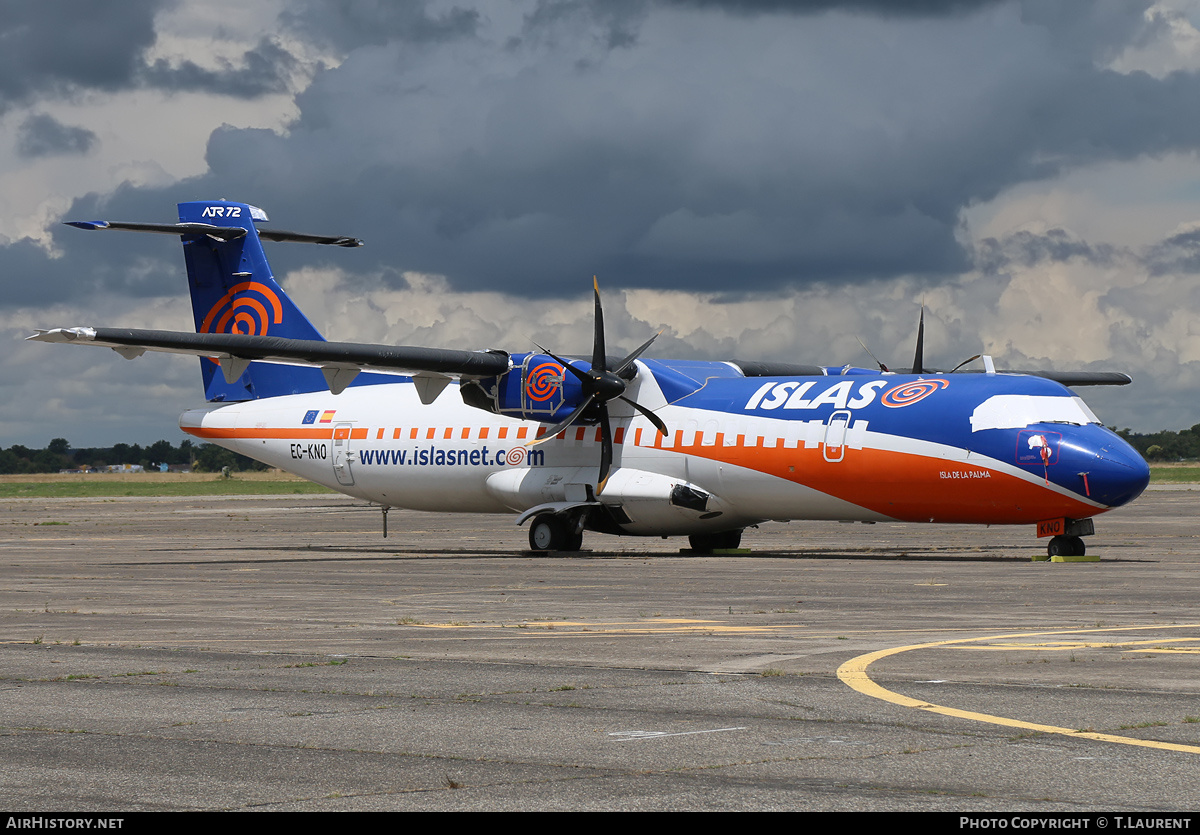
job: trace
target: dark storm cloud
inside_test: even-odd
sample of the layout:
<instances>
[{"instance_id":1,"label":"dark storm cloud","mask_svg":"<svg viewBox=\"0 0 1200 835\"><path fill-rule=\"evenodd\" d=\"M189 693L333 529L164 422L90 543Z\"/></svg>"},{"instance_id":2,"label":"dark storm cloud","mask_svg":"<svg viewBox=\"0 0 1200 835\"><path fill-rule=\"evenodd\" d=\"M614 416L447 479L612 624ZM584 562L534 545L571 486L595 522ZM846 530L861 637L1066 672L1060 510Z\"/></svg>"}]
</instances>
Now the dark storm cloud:
<instances>
[{"instance_id":1,"label":"dark storm cloud","mask_svg":"<svg viewBox=\"0 0 1200 835\"><path fill-rule=\"evenodd\" d=\"M637 30L649 10L655 7L718 11L733 15L815 15L830 12L871 15L888 18L933 17L969 13L1007 0L539 0L534 10L525 17L525 34L536 36L553 30L572 18L586 17L598 27L599 41L608 49L628 48L637 43ZM512 39L510 46L518 43L520 39ZM587 60L581 60L581 66L587 66Z\"/></svg>"},{"instance_id":2,"label":"dark storm cloud","mask_svg":"<svg viewBox=\"0 0 1200 835\"><path fill-rule=\"evenodd\" d=\"M1200 307L1200 288L1186 277L1200 273L1200 228L1176 233L1158 242L1137 249L1087 241L1057 227L1042 234L1020 231L1000 239L987 237L976 244L974 254L975 268L990 276L1032 269L1040 265L1078 261L1103 270L1123 264L1130 270L1153 277L1173 276L1183 283L1168 285L1178 304L1150 295L1145 286L1113 287L1104 296L1119 307L1134 313L1140 321L1159 321L1176 313L1180 306L1188 310Z\"/></svg>"},{"instance_id":3,"label":"dark storm cloud","mask_svg":"<svg viewBox=\"0 0 1200 835\"><path fill-rule=\"evenodd\" d=\"M819 281L865 280L907 274L948 277L971 267L960 220L963 209L1018 183L1047 178L1088 163L1194 148L1200 145L1197 75L1178 73L1161 80L1097 68L1091 58L1119 42L1143 7L1069 4L1070 15L1039 12L1040 4L913 5L925 18L772 14L730 16L688 6L658 4L642 17L630 3L623 21L638 21L635 44L605 55L612 24L581 3L542 3L526 18L520 46L485 29L422 50L420 61L400 45L352 51L340 67L322 74L299 99L300 115L285 137L264 130L219 130L209 140L210 173L194 185L205 193L250 194L293 224L364 236L370 248L354 259L372 266L443 273L460 289L498 288L527 295L572 293L581 278L598 272L625 286L758 289ZM537 28L554 30L552 39L529 36Z\"/></svg>"},{"instance_id":4,"label":"dark storm cloud","mask_svg":"<svg viewBox=\"0 0 1200 835\"><path fill-rule=\"evenodd\" d=\"M60 269L41 247L28 240L24 239L4 247L0 252L0 275L4 276L4 305L16 307L49 305L59 300L86 298L90 289L85 278L72 269Z\"/></svg>"},{"instance_id":5,"label":"dark storm cloud","mask_svg":"<svg viewBox=\"0 0 1200 835\"><path fill-rule=\"evenodd\" d=\"M26 119L17 129L17 151L21 156L29 158L53 155L86 153L99 142L95 133L82 127L64 125L48 114L35 114Z\"/></svg>"},{"instance_id":6,"label":"dark storm cloud","mask_svg":"<svg viewBox=\"0 0 1200 835\"><path fill-rule=\"evenodd\" d=\"M114 91L145 86L169 91L202 90L246 99L284 90L296 60L275 41L264 39L242 57L244 66L207 70L188 60L177 66L161 59L148 64L144 53L155 44L154 15L174 5L174 0L125 0L119 3L83 3L72 0L0 0L0 111L43 97L62 97L88 90Z\"/></svg>"},{"instance_id":7,"label":"dark storm cloud","mask_svg":"<svg viewBox=\"0 0 1200 835\"><path fill-rule=\"evenodd\" d=\"M1162 275L1170 273L1180 273L1193 274L1200 273L1200 228L1173 235L1162 242L1150 248L1147 254L1148 269L1152 275Z\"/></svg>"},{"instance_id":8,"label":"dark storm cloud","mask_svg":"<svg viewBox=\"0 0 1200 835\"><path fill-rule=\"evenodd\" d=\"M888 17L914 16L923 17L967 13L1005 0L660 0L666 4L709 9L717 9L738 14L780 13L803 14L815 14L833 11L870 14Z\"/></svg>"},{"instance_id":9,"label":"dark storm cloud","mask_svg":"<svg viewBox=\"0 0 1200 835\"><path fill-rule=\"evenodd\" d=\"M536 39L553 38L558 28L576 29L578 21L583 21L593 30L595 42L601 44L604 50L633 47L637 41L637 30L652 4L651 0L548 0L539 0L535 9L524 18L524 36ZM522 38L513 38L508 44L511 49L522 43ZM583 59L579 64L586 67L589 60Z\"/></svg>"},{"instance_id":10,"label":"dark storm cloud","mask_svg":"<svg viewBox=\"0 0 1200 835\"><path fill-rule=\"evenodd\" d=\"M431 13L423 2L394 2L390 0L358 0L348 3L325 0L299 0L281 14L280 22L311 40L345 52L361 46L380 45L397 41L411 43L436 42L473 35L479 23L480 16L477 10L454 7L440 14Z\"/></svg>"},{"instance_id":11,"label":"dark storm cloud","mask_svg":"<svg viewBox=\"0 0 1200 835\"><path fill-rule=\"evenodd\" d=\"M139 80L151 87L173 91L203 91L243 98L255 98L264 94L283 92L288 89L290 75L297 65L295 58L275 41L263 37L257 45L242 56L243 67L225 66L218 70L206 69L189 60L175 66L161 58L139 70Z\"/></svg>"},{"instance_id":12,"label":"dark storm cloud","mask_svg":"<svg viewBox=\"0 0 1200 835\"><path fill-rule=\"evenodd\" d=\"M1065 62L1073 61L1082 65L1110 61L1128 45L1141 45L1160 32L1166 21L1158 18L1147 19L1146 11L1153 4L1144 0L1059 0L1020 0L1021 18L1028 24L1042 28L1050 40L1053 48Z\"/></svg>"},{"instance_id":13,"label":"dark storm cloud","mask_svg":"<svg viewBox=\"0 0 1200 835\"><path fill-rule=\"evenodd\" d=\"M282 245L270 250L277 272L315 261L333 263L361 276L380 270L442 273L456 289L495 289L525 295L573 296L593 273L612 285L751 291L830 281L860 281L914 274L934 282L972 267L961 218L964 209L1019 183L1048 178L1080 165L1200 148L1200 79L1192 72L1158 78L1098 68L1094 58L1138 37L1130 21L1145 5L1009 3L911 5L911 15L762 13L738 16L685 4L623 4L621 26L635 26L623 47L612 49L613 22L585 3L534 3L513 20L495 21L491 6L431 13L422 6L380 7L378 27L357 6L302 3L289 19L294 31L316 34L323 11L331 15L324 36L349 50L342 64L321 73L297 99L299 114L286 133L225 127L210 136L207 175L165 189L131 188L106 198L104 208L77 205L73 214L124 220L169 219L178 200L225 196L264 206L281 228L364 237L368 247L346 254ZM1070 255L1075 242L1050 238L982 249L984 265ZM110 273L93 284L149 293L154 285L122 284Z\"/></svg>"},{"instance_id":14,"label":"dark storm cloud","mask_svg":"<svg viewBox=\"0 0 1200 835\"><path fill-rule=\"evenodd\" d=\"M55 256L26 238L0 248L0 274L4 280L3 307L44 307L73 300L86 305L91 298L145 298L182 295L186 290L180 242L174 237L106 231L83 231L55 223L49 230L53 237ZM160 222L177 222L173 203L187 199L186 193L152 196L153 209L139 206L143 195L136 189L126 186L103 199L92 193L76 200L64 219L85 220L130 218ZM123 322L131 327L138 323Z\"/></svg>"},{"instance_id":15,"label":"dark storm cloud","mask_svg":"<svg viewBox=\"0 0 1200 835\"><path fill-rule=\"evenodd\" d=\"M70 0L1 0L0 5L0 111L38 95L63 94L79 88L114 90L130 85L142 64L141 54L155 42L154 15L164 4L163 0L131 0L119 3L81 3Z\"/></svg>"},{"instance_id":16,"label":"dark storm cloud","mask_svg":"<svg viewBox=\"0 0 1200 835\"><path fill-rule=\"evenodd\" d=\"M1041 263L1052 262L1063 262L1075 259L1081 259L1097 266L1110 266L1119 254L1117 248L1107 244L1092 244L1073 236L1065 230L1055 228L1041 235L1022 230L1000 240L993 238L984 239L976 245L975 260L977 268L986 273L993 274L1006 270L1014 266L1027 269Z\"/></svg>"},{"instance_id":17,"label":"dark storm cloud","mask_svg":"<svg viewBox=\"0 0 1200 835\"><path fill-rule=\"evenodd\" d=\"M64 258L48 258L44 250L27 240L19 241L3 249L4 306L20 307L29 306L43 307L70 299L87 299L94 294L119 297L178 296L184 287L180 265L183 257L177 252L165 253L144 241L136 242L125 240L123 248L114 241L77 241L67 234L61 238L68 248ZM97 233L92 237L99 238L107 233ZM160 257L152 259L147 252Z\"/></svg>"}]
</instances>

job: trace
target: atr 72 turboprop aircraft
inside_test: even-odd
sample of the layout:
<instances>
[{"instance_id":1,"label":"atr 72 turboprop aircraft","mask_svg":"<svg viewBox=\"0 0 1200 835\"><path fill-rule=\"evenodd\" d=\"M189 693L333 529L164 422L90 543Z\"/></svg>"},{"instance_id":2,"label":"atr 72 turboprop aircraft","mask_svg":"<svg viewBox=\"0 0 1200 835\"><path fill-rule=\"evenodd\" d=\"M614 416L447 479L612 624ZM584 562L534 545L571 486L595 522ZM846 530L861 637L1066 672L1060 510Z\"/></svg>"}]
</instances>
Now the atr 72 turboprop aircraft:
<instances>
[{"instance_id":1,"label":"atr 72 turboprop aircraft","mask_svg":"<svg viewBox=\"0 0 1200 835\"><path fill-rule=\"evenodd\" d=\"M1036 525L1052 556L1081 555L1095 515L1130 502L1148 485L1149 469L1137 451L1103 425L1067 385L1126 384L1129 377L1111 372L1001 372L984 356L985 372L941 372L924 369L920 334L912 372L783 363L682 361L640 358L654 337L623 359L607 357L599 290L595 295L594 349L590 359L564 358L550 352L463 351L326 341L272 278L261 240L360 246L355 238L306 235L258 227L267 215L244 202L204 201L179 204L179 224L71 221L77 228L170 234L182 239L197 332L78 327L39 330L30 340L109 347L130 360L149 350L198 355L209 406L182 413L183 431L372 503L388 508L519 514L518 525L531 520L529 540L536 550L577 550L585 530L626 535L686 535L697 552L738 547L743 529L770 520L827 520Z\"/></svg>"}]
</instances>

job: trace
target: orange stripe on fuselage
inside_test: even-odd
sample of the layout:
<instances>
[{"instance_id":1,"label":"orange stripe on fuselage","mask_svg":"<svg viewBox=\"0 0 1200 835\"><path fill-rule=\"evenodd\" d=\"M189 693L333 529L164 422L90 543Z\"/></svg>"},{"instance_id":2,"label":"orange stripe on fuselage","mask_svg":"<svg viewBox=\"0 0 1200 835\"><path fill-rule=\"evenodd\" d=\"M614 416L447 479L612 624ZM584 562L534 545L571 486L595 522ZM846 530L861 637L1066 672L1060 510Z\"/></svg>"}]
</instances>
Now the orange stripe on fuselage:
<instances>
[{"instance_id":1,"label":"orange stripe on fuselage","mask_svg":"<svg viewBox=\"0 0 1200 835\"><path fill-rule=\"evenodd\" d=\"M740 466L800 484L898 520L928 522L1002 524L1023 524L1056 517L1084 518L1092 516L1104 510L1009 474L972 463L887 450L845 448L843 460L836 462L825 461L823 447L805 449L802 442L797 448L729 447L698 446L676 447L673 451Z\"/></svg>"},{"instance_id":2,"label":"orange stripe on fuselage","mask_svg":"<svg viewBox=\"0 0 1200 835\"><path fill-rule=\"evenodd\" d=\"M188 426L190 427L181 427L184 432L197 437L208 438L244 439L250 438L287 440L304 439L332 439L334 432L332 427L320 428L221 428ZM366 439L368 432L367 428L356 428L351 431L350 438L355 440Z\"/></svg>"},{"instance_id":3,"label":"orange stripe on fuselage","mask_svg":"<svg viewBox=\"0 0 1200 835\"><path fill-rule=\"evenodd\" d=\"M331 439L334 430L330 427L318 428L219 428L187 426L182 428L184 432L197 437L208 438L262 438L288 440L295 439Z\"/></svg>"}]
</instances>

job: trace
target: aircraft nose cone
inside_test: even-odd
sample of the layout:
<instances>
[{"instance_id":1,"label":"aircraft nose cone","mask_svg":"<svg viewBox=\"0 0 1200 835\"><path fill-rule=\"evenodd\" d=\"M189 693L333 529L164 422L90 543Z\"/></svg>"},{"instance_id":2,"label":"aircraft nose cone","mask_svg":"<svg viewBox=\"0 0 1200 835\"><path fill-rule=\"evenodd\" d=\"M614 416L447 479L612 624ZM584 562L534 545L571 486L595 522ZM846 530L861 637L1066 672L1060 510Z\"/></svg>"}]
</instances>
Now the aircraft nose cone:
<instances>
[{"instance_id":1,"label":"aircraft nose cone","mask_svg":"<svg viewBox=\"0 0 1200 835\"><path fill-rule=\"evenodd\" d=\"M1145 489L1148 484L1150 476L1149 466L1137 450L1115 434L1096 450L1096 457L1087 476L1092 498L1110 507L1121 506L1136 499Z\"/></svg>"}]
</instances>

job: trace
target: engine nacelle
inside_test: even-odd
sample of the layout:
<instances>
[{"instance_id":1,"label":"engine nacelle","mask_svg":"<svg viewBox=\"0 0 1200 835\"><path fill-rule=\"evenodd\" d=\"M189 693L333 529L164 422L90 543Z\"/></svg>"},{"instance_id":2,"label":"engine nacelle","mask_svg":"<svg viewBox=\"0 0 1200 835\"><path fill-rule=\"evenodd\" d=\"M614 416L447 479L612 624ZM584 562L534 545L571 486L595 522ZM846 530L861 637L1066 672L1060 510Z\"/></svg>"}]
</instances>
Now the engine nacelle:
<instances>
[{"instance_id":1,"label":"engine nacelle","mask_svg":"<svg viewBox=\"0 0 1200 835\"><path fill-rule=\"evenodd\" d=\"M464 381L460 389L464 400L469 405L512 417L552 423L566 418L582 402L584 395L580 381L552 357L541 353L511 354L511 370L501 376L475 381ZM579 370L587 370L591 364L582 360L567 360Z\"/></svg>"}]
</instances>

